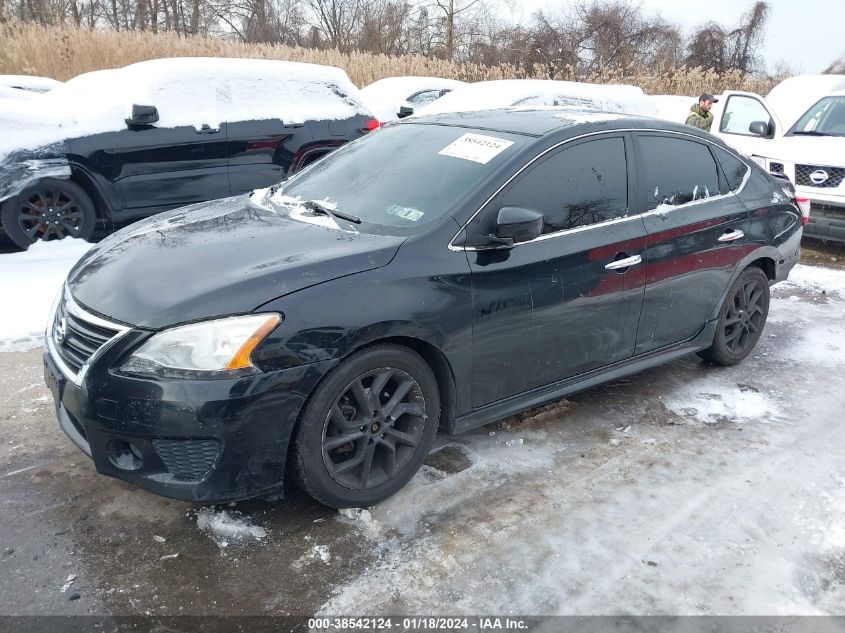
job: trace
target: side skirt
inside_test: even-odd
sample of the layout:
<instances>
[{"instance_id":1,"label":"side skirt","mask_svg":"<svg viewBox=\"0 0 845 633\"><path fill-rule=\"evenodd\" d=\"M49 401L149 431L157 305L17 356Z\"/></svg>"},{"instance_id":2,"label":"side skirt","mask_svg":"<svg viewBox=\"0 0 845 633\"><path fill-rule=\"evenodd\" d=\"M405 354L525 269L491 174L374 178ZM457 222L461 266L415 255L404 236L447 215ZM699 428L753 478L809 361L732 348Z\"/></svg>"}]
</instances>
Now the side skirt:
<instances>
[{"instance_id":1,"label":"side skirt","mask_svg":"<svg viewBox=\"0 0 845 633\"><path fill-rule=\"evenodd\" d=\"M706 322L701 332L691 339L613 364L606 367L573 377L515 396L489 404L457 418L450 422L447 427L448 433L453 435L465 432L484 425L563 398L568 395L660 365L675 359L707 348L711 345L715 335L717 319Z\"/></svg>"}]
</instances>

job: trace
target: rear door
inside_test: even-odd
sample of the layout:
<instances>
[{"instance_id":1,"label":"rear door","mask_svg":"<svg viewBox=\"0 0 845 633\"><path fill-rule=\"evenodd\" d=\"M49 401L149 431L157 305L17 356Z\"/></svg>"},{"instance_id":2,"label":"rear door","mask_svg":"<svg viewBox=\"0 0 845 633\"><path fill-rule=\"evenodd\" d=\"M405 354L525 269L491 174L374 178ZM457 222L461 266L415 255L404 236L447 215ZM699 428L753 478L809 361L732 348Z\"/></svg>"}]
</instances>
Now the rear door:
<instances>
[{"instance_id":1,"label":"rear door","mask_svg":"<svg viewBox=\"0 0 845 633\"><path fill-rule=\"evenodd\" d=\"M642 216L647 232L645 296L636 341L636 355L692 338L700 332L715 308L742 257L755 247L749 243L749 212L732 190L727 177L711 151L711 145L696 137L681 134L641 132L636 134L640 169L640 203L645 212ZM735 173L731 177L735 187L741 187L745 179L736 180Z\"/></svg>"},{"instance_id":2,"label":"rear door","mask_svg":"<svg viewBox=\"0 0 845 633\"><path fill-rule=\"evenodd\" d=\"M534 164L501 192L467 227L468 241L493 231L498 210L504 206L526 207L543 213L545 220L544 234L537 239L508 248L467 252L472 273L473 331L472 403L476 407L601 367L632 355L643 292L643 275L636 272L643 255L645 230L642 220L631 212L636 203L626 172L632 150L630 137L618 133L568 144Z\"/></svg>"}]
</instances>

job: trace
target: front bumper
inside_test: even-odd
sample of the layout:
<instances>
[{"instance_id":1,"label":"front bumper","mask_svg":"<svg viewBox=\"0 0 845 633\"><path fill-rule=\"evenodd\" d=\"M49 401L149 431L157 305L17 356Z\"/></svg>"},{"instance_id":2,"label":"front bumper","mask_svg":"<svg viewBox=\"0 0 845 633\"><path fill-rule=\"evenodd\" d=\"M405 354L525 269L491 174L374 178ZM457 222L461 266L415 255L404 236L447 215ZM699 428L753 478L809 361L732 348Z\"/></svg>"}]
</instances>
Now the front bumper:
<instances>
[{"instance_id":1,"label":"front bumper","mask_svg":"<svg viewBox=\"0 0 845 633\"><path fill-rule=\"evenodd\" d=\"M811 197L811 207L809 223L804 229L804 235L821 239L845 242L845 197L841 197L836 202L817 200Z\"/></svg>"},{"instance_id":2,"label":"front bumper","mask_svg":"<svg viewBox=\"0 0 845 633\"><path fill-rule=\"evenodd\" d=\"M328 361L234 379L202 380L147 379L122 375L109 369L119 353L111 349L92 364L80 386L64 377L48 350L43 351L45 381L53 393L60 427L81 450L92 458L97 471L160 495L188 501L209 502L231 501L282 491L286 457L294 425L309 393L334 362Z\"/></svg>"}]
</instances>

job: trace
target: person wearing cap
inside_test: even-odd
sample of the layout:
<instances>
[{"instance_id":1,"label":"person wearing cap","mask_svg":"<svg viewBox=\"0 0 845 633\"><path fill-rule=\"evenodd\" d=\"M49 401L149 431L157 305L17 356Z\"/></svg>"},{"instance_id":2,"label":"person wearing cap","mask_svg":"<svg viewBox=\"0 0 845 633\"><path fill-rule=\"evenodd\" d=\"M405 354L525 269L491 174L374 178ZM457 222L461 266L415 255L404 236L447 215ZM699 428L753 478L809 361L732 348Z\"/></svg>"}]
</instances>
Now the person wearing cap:
<instances>
[{"instance_id":1,"label":"person wearing cap","mask_svg":"<svg viewBox=\"0 0 845 633\"><path fill-rule=\"evenodd\" d=\"M698 104L693 104L690 109L690 113L686 120L686 124L709 132L714 117L710 111L713 104L719 102L711 93L704 93L699 97Z\"/></svg>"}]
</instances>

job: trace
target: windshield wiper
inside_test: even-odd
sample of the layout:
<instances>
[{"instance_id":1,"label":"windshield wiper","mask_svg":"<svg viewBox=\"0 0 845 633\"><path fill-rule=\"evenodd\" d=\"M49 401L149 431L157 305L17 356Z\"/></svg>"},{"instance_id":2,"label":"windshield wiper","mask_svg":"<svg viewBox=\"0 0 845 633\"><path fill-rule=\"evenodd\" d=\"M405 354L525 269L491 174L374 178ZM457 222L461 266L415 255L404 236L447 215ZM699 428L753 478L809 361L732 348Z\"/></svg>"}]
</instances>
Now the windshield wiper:
<instances>
[{"instance_id":1,"label":"windshield wiper","mask_svg":"<svg viewBox=\"0 0 845 633\"><path fill-rule=\"evenodd\" d=\"M792 135L801 135L822 136L838 136L835 134L828 133L815 130L808 130L806 131L794 131Z\"/></svg>"},{"instance_id":2,"label":"windshield wiper","mask_svg":"<svg viewBox=\"0 0 845 633\"><path fill-rule=\"evenodd\" d=\"M359 224L363 221L357 216L339 211L333 210L325 203L315 200L308 200L302 204L305 208L315 213L321 213L330 217L336 221L338 218L357 224Z\"/></svg>"}]
</instances>

